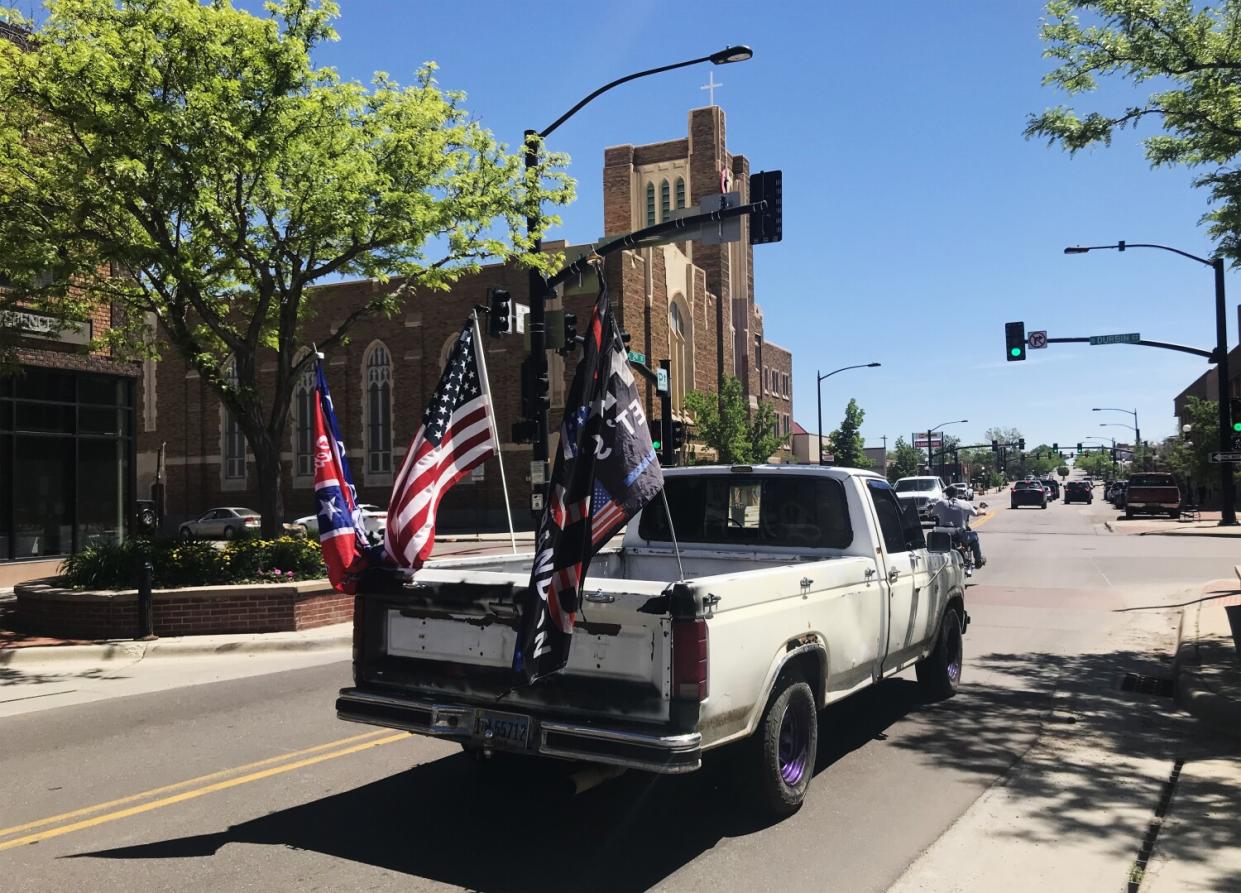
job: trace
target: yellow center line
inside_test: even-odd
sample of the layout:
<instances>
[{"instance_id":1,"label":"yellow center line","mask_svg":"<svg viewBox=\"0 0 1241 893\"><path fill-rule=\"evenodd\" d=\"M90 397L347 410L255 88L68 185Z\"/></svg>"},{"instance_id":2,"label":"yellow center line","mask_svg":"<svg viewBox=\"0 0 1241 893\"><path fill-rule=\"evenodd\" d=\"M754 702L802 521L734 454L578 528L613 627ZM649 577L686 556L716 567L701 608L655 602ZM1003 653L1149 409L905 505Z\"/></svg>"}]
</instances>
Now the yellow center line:
<instances>
[{"instance_id":1,"label":"yellow center line","mask_svg":"<svg viewBox=\"0 0 1241 893\"><path fill-rule=\"evenodd\" d=\"M0 837L63 821L192 785L240 772L250 770L313 753L369 739L388 733L388 729L380 729L329 742L185 780L116 799L7 828L0 829Z\"/></svg>"},{"instance_id":2,"label":"yellow center line","mask_svg":"<svg viewBox=\"0 0 1241 893\"><path fill-rule=\"evenodd\" d=\"M989 513L971 523L971 528L975 529L987 523L995 517L995 513Z\"/></svg>"},{"instance_id":3,"label":"yellow center line","mask_svg":"<svg viewBox=\"0 0 1241 893\"><path fill-rule=\"evenodd\" d=\"M394 742L409 739L409 733L401 732L382 738L366 741L344 749L321 754L291 763L279 765L243 776L219 782L161 799L46 830L0 843L0 851L49 839L186 801L241 785Z\"/></svg>"}]
</instances>

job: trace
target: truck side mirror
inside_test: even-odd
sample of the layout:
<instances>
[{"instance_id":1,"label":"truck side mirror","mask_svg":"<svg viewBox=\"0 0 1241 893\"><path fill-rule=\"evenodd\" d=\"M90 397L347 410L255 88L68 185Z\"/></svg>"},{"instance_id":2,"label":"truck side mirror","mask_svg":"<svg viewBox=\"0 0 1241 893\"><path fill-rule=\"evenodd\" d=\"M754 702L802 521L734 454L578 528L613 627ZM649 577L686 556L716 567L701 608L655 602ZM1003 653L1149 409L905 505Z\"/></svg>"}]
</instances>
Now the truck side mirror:
<instances>
[{"instance_id":1,"label":"truck side mirror","mask_svg":"<svg viewBox=\"0 0 1241 893\"><path fill-rule=\"evenodd\" d=\"M926 534L927 551L937 553L949 553L952 549L952 538L951 534L941 530L932 530Z\"/></svg>"}]
</instances>

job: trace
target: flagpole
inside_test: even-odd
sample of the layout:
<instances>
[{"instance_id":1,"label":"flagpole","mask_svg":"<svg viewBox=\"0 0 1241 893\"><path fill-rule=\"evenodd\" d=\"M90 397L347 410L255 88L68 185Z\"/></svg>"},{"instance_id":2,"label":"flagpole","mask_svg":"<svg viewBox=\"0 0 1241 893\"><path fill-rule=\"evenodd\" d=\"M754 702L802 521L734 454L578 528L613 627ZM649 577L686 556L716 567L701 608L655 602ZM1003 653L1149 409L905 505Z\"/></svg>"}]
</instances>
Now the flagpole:
<instances>
[{"instance_id":1,"label":"flagpole","mask_svg":"<svg viewBox=\"0 0 1241 893\"><path fill-rule=\"evenodd\" d=\"M500 439L496 425L494 402L491 397L489 378L485 357L485 351L478 321L477 310L472 310L471 317L474 333L476 354L482 375L483 386L492 410L487 414L496 451L496 456L498 464L513 555L518 553L508 493Z\"/></svg>"}]
</instances>

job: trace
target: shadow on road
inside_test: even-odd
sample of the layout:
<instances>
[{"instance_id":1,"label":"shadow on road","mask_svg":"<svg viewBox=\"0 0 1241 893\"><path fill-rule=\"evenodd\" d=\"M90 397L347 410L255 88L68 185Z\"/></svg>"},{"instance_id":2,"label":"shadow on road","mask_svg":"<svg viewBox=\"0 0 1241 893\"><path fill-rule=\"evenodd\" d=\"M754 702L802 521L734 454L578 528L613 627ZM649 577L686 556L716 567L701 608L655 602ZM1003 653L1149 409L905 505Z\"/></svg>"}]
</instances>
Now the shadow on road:
<instances>
[{"instance_id":1,"label":"shadow on road","mask_svg":"<svg viewBox=\"0 0 1241 893\"><path fill-rule=\"evenodd\" d=\"M681 777L655 777L635 772L579 796L548 792L560 768L538 765L517 776L496 774L463 753L420 765L386 779L241 823L219 832L80 854L70 857L132 860L210 857L230 843L293 847L475 890L635 890L654 886L722 840L759 831L737 782L744 768L744 754L733 748L709 756L701 772ZM1096 848L1103 842L1114 854L1137 857L1141 834L1098 821L1111 809L1148 797L1152 815L1158 800L1160 779L1133 778L1135 759L1196 758L1229 746L1217 740L1187 746L1171 703L1121 691L1113 684L1124 671L1150 672L1150 656L1129 650L1087 655L991 654L974 661L991 682L967 684L957 699L927 705L914 682L895 678L829 709L821 715L818 779L809 796L843 796L830 788L833 765L866 745L905 748L949 771L987 784L1005 774L1024 753L1023 770L1004 779L1022 795L1048 803L1039 821L1012 833L1062 849L1087 835ZM1040 731L1087 737L1118 759L1080 762L1047 756L1032 746ZM1213 849L1224 842L1222 830L1205 829L1199 837L1168 842L1167 852L1172 859L1208 862ZM1241 889L1241 877L1221 877L1219 889ZM1071 714L1049 708L1071 703Z\"/></svg>"}]
</instances>

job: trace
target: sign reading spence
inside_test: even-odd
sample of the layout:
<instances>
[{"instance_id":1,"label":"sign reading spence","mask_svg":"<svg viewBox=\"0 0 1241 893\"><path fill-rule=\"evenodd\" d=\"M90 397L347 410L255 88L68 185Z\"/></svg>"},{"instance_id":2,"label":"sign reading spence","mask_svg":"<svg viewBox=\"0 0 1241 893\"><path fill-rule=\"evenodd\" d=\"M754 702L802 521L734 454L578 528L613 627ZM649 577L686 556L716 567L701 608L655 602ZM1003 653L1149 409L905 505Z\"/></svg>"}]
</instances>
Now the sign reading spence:
<instances>
[{"instance_id":1,"label":"sign reading spence","mask_svg":"<svg viewBox=\"0 0 1241 893\"><path fill-rule=\"evenodd\" d=\"M91 321L71 321L61 320L54 317L21 310L1 310L0 315L0 328L7 330L14 330L22 336L84 345L90 343L92 336Z\"/></svg>"}]
</instances>

